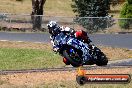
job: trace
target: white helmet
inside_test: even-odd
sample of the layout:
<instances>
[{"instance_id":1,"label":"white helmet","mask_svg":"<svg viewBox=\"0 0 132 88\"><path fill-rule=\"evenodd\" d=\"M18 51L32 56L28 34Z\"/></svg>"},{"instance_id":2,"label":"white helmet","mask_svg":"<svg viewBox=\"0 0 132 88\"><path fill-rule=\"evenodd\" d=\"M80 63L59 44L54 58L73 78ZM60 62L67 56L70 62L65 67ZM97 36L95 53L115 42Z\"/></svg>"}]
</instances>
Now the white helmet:
<instances>
[{"instance_id":1,"label":"white helmet","mask_svg":"<svg viewBox=\"0 0 132 88\"><path fill-rule=\"evenodd\" d=\"M49 33L53 35L55 35L59 33L60 33L60 28L58 24L54 21L50 21L47 25L48 29L49 29Z\"/></svg>"},{"instance_id":2,"label":"white helmet","mask_svg":"<svg viewBox=\"0 0 132 88\"><path fill-rule=\"evenodd\" d=\"M57 25L56 21L50 21L47 25L48 28L51 28L57 26Z\"/></svg>"}]
</instances>

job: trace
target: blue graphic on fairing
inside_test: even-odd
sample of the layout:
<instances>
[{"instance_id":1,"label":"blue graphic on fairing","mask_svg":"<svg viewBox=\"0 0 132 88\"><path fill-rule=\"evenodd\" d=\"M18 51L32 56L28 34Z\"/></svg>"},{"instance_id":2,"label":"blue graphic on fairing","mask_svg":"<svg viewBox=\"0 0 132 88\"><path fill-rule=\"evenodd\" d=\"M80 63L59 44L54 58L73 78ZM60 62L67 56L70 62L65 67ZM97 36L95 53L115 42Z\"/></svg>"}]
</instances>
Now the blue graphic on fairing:
<instances>
[{"instance_id":1,"label":"blue graphic on fairing","mask_svg":"<svg viewBox=\"0 0 132 88\"><path fill-rule=\"evenodd\" d=\"M81 50L83 53L82 58L83 56L83 60L84 62L92 57L91 56L89 53L89 49L87 45L77 39L76 38L65 35L63 33L59 33L61 34L58 34L55 38L54 42L56 46L61 47L66 44L67 45L69 45L75 47L77 49ZM71 48L70 52L73 52Z\"/></svg>"},{"instance_id":2,"label":"blue graphic on fairing","mask_svg":"<svg viewBox=\"0 0 132 88\"><path fill-rule=\"evenodd\" d=\"M76 39L78 38L73 35L74 34L69 34L71 35L64 33L66 32L59 32L58 34L54 35L53 34L50 36L51 42L53 46L53 51L60 54L63 58L63 62L67 65L71 65L70 64L74 67L76 67L86 65L91 65L95 64L99 66L107 65L108 61L108 59L104 53L97 47L89 42L92 42L88 40L87 44L86 42L85 44L82 39Z\"/></svg>"},{"instance_id":3,"label":"blue graphic on fairing","mask_svg":"<svg viewBox=\"0 0 132 88\"><path fill-rule=\"evenodd\" d=\"M82 51L83 53L82 57L83 55L83 60L87 60L91 58L91 55L89 53L89 48L86 46L88 45L86 45L82 42L74 38L70 38L72 39L68 40L67 44L72 46Z\"/></svg>"}]
</instances>

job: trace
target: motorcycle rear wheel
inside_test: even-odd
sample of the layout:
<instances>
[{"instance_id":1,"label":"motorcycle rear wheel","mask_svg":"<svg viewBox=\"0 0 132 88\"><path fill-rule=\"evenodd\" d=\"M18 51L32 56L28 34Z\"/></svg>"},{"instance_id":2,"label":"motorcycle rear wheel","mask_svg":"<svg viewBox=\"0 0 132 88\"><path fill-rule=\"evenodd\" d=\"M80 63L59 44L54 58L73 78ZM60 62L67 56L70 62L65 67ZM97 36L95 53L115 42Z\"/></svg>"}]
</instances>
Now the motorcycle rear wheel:
<instances>
[{"instance_id":1,"label":"motorcycle rear wheel","mask_svg":"<svg viewBox=\"0 0 132 88\"><path fill-rule=\"evenodd\" d=\"M108 59L104 53L102 52L99 53L101 54L97 56L98 60L97 58L96 65L101 66L107 65L108 61Z\"/></svg>"}]
</instances>

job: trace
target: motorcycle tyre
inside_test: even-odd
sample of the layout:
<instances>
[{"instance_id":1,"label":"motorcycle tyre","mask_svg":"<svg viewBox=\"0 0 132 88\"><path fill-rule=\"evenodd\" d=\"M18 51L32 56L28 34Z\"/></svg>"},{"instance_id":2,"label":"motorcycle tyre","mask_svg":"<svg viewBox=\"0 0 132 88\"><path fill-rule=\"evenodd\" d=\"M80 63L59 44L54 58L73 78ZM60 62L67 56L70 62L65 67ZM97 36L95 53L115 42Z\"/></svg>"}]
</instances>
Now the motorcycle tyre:
<instances>
[{"instance_id":1,"label":"motorcycle tyre","mask_svg":"<svg viewBox=\"0 0 132 88\"><path fill-rule=\"evenodd\" d=\"M82 64L78 62L75 62L68 54L66 50L63 51L63 56L68 59L68 60L73 67L77 67L82 66Z\"/></svg>"},{"instance_id":2,"label":"motorcycle tyre","mask_svg":"<svg viewBox=\"0 0 132 88\"><path fill-rule=\"evenodd\" d=\"M102 55L97 57L98 58L96 62L96 65L101 66L107 65L108 61L108 59L104 53L103 52L99 53Z\"/></svg>"}]
</instances>

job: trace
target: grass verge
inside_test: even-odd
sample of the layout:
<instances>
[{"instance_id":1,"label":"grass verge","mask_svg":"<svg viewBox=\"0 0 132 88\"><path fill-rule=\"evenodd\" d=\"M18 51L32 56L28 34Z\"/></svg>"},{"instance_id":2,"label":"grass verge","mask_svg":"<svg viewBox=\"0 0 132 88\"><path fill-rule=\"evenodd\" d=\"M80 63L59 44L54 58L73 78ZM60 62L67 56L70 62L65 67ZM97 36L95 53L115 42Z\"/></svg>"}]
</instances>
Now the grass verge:
<instances>
[{"instance_id":1,"label":"grass verge","mask_svg":"<svg viewBox=\"0 0 132 88\"><path fill-rule=\"evenodd\" d=\"M40 68L55 67L59 67L64 66L64 63L62 61L62 57L59 55L54 53L52 50L51 44L34 43L28 42L12 42L6 41L4 42L0 42L0 70L8 70L25 69L31 69ZM99 46L101 50L105 53L110 60L124 59L131 58L132 58L132 50L117 48L107 47Z\"/></svg>"},{"instance_id":2,"label":"grass verge","mask_svg":"<svg viewBox=\"0 0 132 88\"><path fill-rule=\"evenodd\" d=\"M23 49L7 48L0 48L0 70L10 70L25 69L29 69L42 68L53 67L62 66L63 64L61 58L60 60L60 56L49 51L44 50L32 49Z\"/></svg>"}]
</instances>

